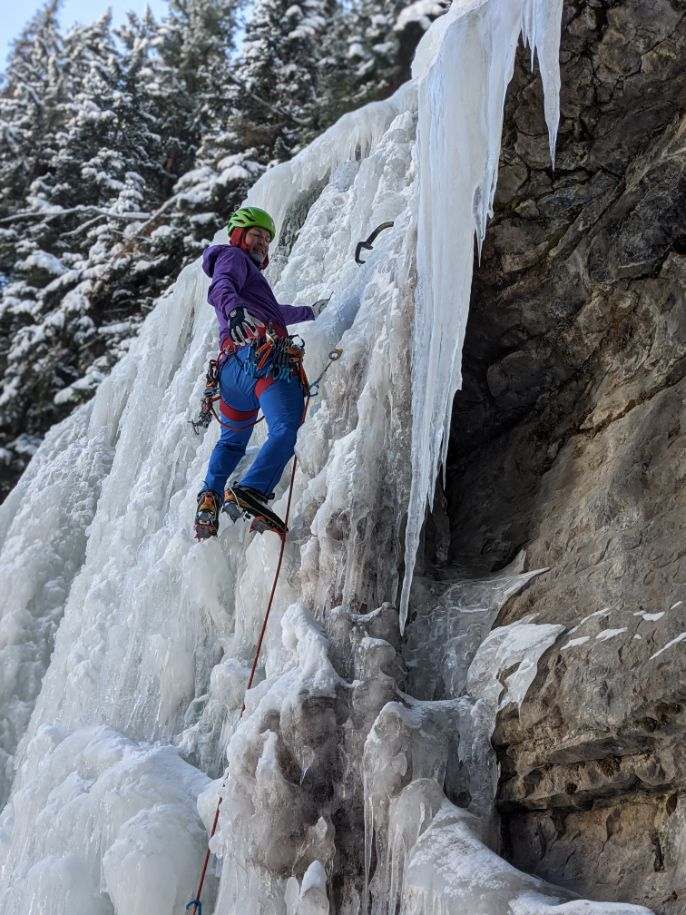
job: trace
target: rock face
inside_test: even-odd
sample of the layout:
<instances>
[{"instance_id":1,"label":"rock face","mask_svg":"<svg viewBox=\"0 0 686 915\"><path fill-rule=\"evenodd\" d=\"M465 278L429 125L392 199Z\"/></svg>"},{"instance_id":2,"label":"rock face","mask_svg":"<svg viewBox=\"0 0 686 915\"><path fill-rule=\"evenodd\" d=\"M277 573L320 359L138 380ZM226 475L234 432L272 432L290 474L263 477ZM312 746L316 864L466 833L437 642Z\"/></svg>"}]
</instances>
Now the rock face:
<instances>
[{"instance_id":1,"label":"rock face","mask_svg":"<svg viewBox=\"0 0 686 915\"><path fill-rule=\"evenodd\" d=\"M451 532L449 560L479 576L495 572L524 550L527 569L550 568L504 607L499 624L530 618L567 627L544 656L521 709L502 709L493 739L501 762L499 797L505 851L515 865L595 898L632 900L666 915L686 912L686 758L682 741L686 696L686 613L683 552L686 517L683 411L686 334L685 287L686 219L684 84L686 68L686 10L679 0L566 1L562 49L562 118L555 170L550 169L539 85L522 52L510 90L495 214L476 275L464 360L464 390L456 397L446 496Z\"/></svg>"}]
</instances>

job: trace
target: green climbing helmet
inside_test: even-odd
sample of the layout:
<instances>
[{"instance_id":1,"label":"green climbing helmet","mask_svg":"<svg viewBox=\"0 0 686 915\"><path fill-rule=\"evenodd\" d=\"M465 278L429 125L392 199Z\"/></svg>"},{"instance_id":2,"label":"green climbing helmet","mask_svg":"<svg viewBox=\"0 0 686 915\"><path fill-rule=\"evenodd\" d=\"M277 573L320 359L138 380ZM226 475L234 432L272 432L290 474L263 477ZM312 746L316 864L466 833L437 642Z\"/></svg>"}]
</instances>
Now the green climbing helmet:
<instances>
[{"instance_id":1,"label":"green climbing helmet","mask_svg":"<svg viewBox=\"0 0 686 915\"><path fill-rule=\"evenodd\" d=\"M264 229L270 233L272 240L276 233L274 221L270 215L265 211L256 207L247 206L239 209L230 217L228 227L230 233L236 228L245 228L258 227Z\"/></svg>"}]
</instances>

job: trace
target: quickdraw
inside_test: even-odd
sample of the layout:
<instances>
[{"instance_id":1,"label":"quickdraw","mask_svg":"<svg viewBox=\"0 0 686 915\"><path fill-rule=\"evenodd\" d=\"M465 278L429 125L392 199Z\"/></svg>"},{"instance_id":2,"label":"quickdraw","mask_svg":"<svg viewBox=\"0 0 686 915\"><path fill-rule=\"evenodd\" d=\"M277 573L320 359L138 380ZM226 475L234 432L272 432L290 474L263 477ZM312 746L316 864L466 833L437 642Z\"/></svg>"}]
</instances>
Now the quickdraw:
<instances>
[{"instance_id":1,"label":"quickdraw","mask_svg":"<svg viewBox=\"0 0 686 915\"><path fill-rule=\"evenodd\" d=\"M209 426L213 416L220 421L214 409L214 402L220 398L217 395L219 382L218 381L218 368L219 358L212 358L209 362L205 380L205 387L201 399L201 404L199 414L197 420L189 420L196 435L200 435L202 430L206 430Z\"/></svg>"},{"instance_id":2,"label":"quickdraw","mask_svg":"<svg viewBox=\"0 0 686 915\"><path fill-rule=\"evenodd\" d=\"M303 366L305 347L304 341L297 335L282 337L273 336L268 333L262 341L255 341L251 346L251 350L246 365L254 376L260 378L266 375L276 380L286 379L295 374L306 393L310 387Z\"/></svg>"},{"instance_id":3,"label":"quickdraw","mask_svg":"<svg viewBox=\"0 0 686 915\"><path fill-rule=\"evenodd\" d=\"M308 392L308 397L314 397L318 395L321 382L323 378L333 363L341 357L343 351L339 348L335 348L328 353L328 361L320 374L309 387Z\"/></svg>"}]
</instances>

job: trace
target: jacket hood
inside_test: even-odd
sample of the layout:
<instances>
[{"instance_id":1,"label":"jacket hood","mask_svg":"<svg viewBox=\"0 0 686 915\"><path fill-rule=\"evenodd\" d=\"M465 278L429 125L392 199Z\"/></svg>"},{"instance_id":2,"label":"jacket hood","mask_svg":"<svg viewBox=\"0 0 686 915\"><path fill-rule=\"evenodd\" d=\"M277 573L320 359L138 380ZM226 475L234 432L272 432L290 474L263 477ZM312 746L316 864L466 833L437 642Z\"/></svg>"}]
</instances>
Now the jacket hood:
<instances>
[{"instance_id":1,"label":"jacket hood","mask_svg":"<svg viewBox=\"0 0 686 915\"><path fill-rule=\"evenodd\" d=\"M210 277L214 276L213 275L217 259L221 253L231 246L224 244L215 244L206 248L203 254L203 271Z\"/></svg>"}]
</instances>

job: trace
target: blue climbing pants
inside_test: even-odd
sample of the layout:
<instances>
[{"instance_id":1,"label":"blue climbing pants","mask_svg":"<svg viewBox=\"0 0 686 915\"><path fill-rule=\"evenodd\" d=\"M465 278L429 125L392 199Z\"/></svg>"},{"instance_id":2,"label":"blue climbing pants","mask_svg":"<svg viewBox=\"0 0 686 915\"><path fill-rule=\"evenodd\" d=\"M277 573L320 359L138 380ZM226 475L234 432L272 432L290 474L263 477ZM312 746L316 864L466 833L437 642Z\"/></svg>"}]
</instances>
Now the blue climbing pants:
<instances>
[{"instance_id":1,"label":"blue climbing pants","mask_svg":"<svg viewBox=\"0 0 686 915\"><path fill-rule=\"evenodd\" d=\"M250 353L250 346L244 346L227 359L220 371L219 382L222 400L236 411L245 412L261 410L267 424L268 436L250 467L240 481L240 485L252 488L265 496L271 494L294 452L298 429L303 419L304 397L301 382L294 376L273 381L266 388L264 378L255 377L247 363ZM223 499L225 484L245 453L253 428L256 412L252 419L230 419L223 414L221 435L212 453L203 488L213 490Z\"/></svg>"}]
</instances>

